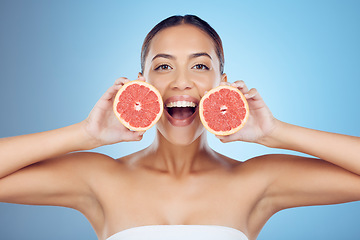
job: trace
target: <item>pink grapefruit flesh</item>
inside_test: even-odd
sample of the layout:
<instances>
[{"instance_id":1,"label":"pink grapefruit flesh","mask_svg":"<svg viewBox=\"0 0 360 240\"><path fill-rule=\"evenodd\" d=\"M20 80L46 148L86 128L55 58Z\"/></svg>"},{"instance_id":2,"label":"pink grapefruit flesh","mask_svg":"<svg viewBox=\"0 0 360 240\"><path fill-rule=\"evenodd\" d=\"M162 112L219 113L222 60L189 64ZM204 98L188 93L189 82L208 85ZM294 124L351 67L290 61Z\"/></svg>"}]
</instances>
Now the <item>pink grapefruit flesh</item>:
<instances>
[{"instance_id":1,"label":"pink grapefruit flesh","mask_svg":"<svg viewBox=\"0 0 360 240\"><path fill-rule=\"evenodd\" d=\"M200 119L206 129L210 132L216 135L229 135L234 133L240 130L245 124L248 118L249 114L249 108L246 99L239 89L234 87L224 85L226 86L219 86L211 90L204 95L201 100L199 106L199 111Z\"/></svg>"},{"instance_id":2,"label":"pink grapefruit flesh","mask_svg":"<svg viewBox=\"0 0 360 240\"><path fill-rule=\"evenodd\" d=\"M162 114L163 110L163 102L160 94L156 88L150 84L143 81L135 80L127 83L122 86L117 93L113 105L113 110L116 116L123 125L129 129L136 131L143 131L147 130L153 126L160 118Z\"/></svg>"}]
</instances>

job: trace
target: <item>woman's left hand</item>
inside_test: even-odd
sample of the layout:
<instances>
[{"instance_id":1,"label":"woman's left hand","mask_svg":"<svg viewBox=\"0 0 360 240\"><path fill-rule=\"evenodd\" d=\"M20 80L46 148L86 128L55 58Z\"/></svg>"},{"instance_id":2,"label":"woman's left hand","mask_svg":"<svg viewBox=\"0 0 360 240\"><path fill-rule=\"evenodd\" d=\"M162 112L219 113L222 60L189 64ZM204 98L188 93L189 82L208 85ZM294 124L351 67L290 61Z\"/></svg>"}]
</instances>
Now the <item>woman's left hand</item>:
<instances>
[{"instance_id":1,"label":"woman's left hand","mask_svg":"<svg viewBox=\"0 0 360 240\"><path fill-rule=\"evenodd\" d=\"M223 142L241 141L250 142L261 143L263 139L270 135L276 127L277 119L274 118L271 112L258 92L255 88L249 90L243 80L237 81L231 84L227 83L220 83L223 84L230 85L236 87L243 93L247 100L249 107L249 116L247 121L244 127L237 132L233 134L227 136L223 136L215 135Z\"/></svg>"}]
</instances>

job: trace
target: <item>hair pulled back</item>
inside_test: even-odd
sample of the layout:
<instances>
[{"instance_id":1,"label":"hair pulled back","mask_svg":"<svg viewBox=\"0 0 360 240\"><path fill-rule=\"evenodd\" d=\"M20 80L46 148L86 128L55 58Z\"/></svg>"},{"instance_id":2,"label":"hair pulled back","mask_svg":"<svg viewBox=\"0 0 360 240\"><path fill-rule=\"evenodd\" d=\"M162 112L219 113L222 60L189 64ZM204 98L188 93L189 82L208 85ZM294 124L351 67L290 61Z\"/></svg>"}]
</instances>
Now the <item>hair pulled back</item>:
<instances>
[{"instance_id":1,"label":"hair pulled back","mask_svg":"<svg viewBox=\"0 0 360 240\"><path fill-rule=\"evenodd\" d=\"M222 43L220 36L217 33L207 22L198 17L194 15L188 15L182 16L178 15L174 15L165 19L160 22L149 32L145 38L142 46L141 55L141 73L143 73L145 66L145 59L148 54L151 41L158 32L167 28L180 25L187 24L194 26L198 28L209 35L212 39L215 46L217 56L218 56L220 64L220 73L223 74L224 68L224 55Z\"/></svg>"}]
</instances>

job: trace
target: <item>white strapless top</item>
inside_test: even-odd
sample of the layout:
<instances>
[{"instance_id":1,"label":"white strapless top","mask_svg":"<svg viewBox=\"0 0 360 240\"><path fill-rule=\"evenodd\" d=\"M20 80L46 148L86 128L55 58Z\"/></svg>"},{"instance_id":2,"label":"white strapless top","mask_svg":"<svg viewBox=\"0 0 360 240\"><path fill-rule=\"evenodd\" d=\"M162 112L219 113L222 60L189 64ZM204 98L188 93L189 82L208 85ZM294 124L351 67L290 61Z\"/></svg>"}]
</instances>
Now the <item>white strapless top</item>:
<instances>
[{"instance_id":1,"label":"white strapless top","mask_svg":"<svg viewBox=\"0 0 360 240\"><path fill-rule=\"evenodd\" d=\"M117 233L106 239L108 240L248 240L245 234L240 231L233 228L223 226L211 225L150 225L148 226L144 226L136 227L124 230Z\"/></svg>"}]
</instances>

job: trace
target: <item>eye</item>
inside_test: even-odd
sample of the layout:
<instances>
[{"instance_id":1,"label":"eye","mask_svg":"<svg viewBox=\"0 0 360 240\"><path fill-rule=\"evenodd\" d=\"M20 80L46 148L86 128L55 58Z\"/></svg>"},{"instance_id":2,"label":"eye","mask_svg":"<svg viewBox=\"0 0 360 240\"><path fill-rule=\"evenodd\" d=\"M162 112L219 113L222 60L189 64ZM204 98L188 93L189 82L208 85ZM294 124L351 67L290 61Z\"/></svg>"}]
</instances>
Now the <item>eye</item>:
<instances>
[{"instance_id":1,"label":"eye","mask_svg":"<svg viewBox=\"0 0 360 240\"><path fill-rule=\"evenodd\" d=\"M154 69L157 71L164 71L172 69L169 65L165 64L162 64Z\"/></svg>"},{"instance_id":2,"label":"eye","mask_svg":"<svg viewBox=\"0 0 360 240\"><path fill-rule=\"evenodd\" d=\"M209 67L205 66L207 65L201 64L196 64L193 68L193 69L202 70L209 70Z\"/></svg>"}]
</instances>

